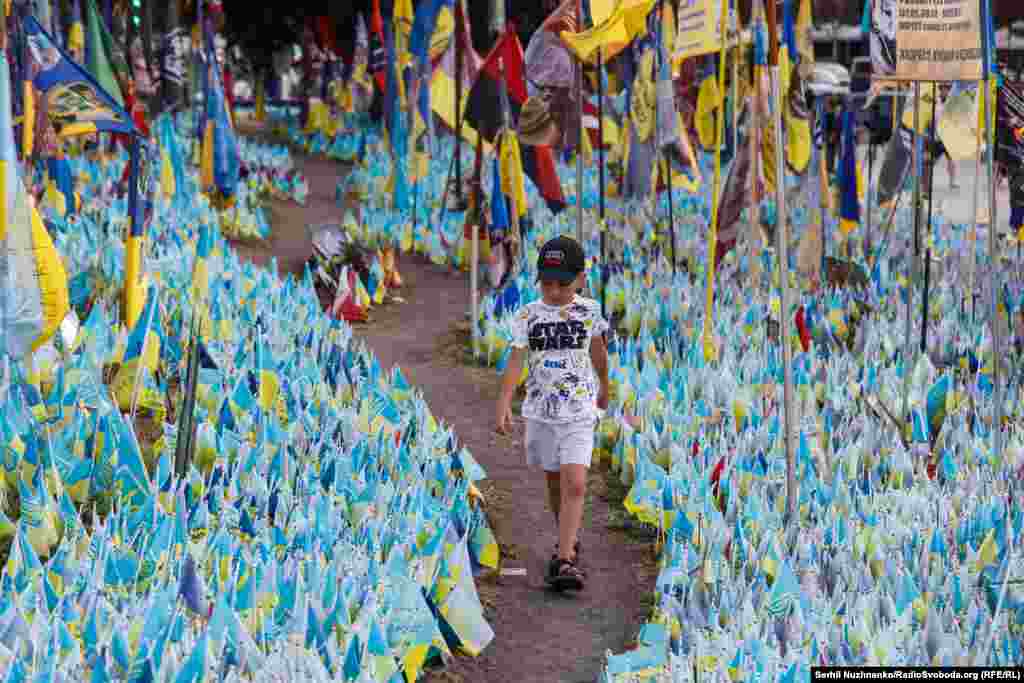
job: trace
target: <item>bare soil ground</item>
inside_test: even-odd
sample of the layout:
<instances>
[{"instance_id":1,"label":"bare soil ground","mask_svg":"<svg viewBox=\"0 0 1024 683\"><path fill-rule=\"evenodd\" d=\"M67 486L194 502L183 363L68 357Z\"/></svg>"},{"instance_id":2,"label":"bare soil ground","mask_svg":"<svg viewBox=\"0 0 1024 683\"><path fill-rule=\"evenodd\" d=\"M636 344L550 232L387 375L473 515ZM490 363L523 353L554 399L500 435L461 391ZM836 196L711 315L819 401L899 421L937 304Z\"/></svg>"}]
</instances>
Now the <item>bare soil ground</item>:
<instances>
[{"instance_id":1,"label":"bare soil ground","mask_svg":"<svg viewBox=\"0 0 1024 683\"><path fill-rule=\"evenodd\" d=\"M373 309L371 323L354 328L377 355L385 369L398 364L410 383L421 389L435 416L453 426L458 436L489 474L481 489L502 550L503 569L526 569L526 576L502 575L479 580L478 587L487 617L497 637L478 658L456 657L445 670L430 672L428 682L503 683L594 683L609 650L618 651L629 645L651 606L651 593L656 575L652 537L625 517L621 504L626 490L606 472L592 471L581 542L583 565L588 574L587 588L579 594L557 594L544 589L543 573L556 541L556 529L545 501L542 475L525 467L520 422L511 438L494 431L494 407L499 385L497 372L473 362L465 313L470 307L467 278L408 255L401 255L399 268L405 284L400 294L404 301ZM338 163L296 155L297 162L311 184L307 206L278 202L273 204L273 238L269 246L241 245L242 252L261 264L276 256L281 271L299 274L311 252L305 224L341 220L334 199L335 184L343 168Z\"/></svg>"}]
</instances>

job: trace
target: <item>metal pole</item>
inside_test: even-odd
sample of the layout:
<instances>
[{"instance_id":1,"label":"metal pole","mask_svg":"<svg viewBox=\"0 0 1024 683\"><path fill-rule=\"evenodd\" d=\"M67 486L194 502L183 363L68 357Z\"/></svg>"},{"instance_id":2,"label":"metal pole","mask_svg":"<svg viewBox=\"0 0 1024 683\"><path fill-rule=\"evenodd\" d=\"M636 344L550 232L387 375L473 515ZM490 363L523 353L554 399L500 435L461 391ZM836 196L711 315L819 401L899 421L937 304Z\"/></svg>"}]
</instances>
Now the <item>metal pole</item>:
<instances>
[{"instance_id":1,"label":"metal pole","mask_svg":"<svg viewBox=\"0 0 1024 683\"><path fill-rule=\"evenodd\" d=\"M971 228L968 238L970 251L969 272L969 290L971 298L971 321L973 325L976 317L976 310L974 293L975 289L975 274L977 266L977 242L978 212L981 172L982 128L979 126L976 137L975 170L970 218ZM983 80L978 86L987 88L987 83Z\"/></svg>"},{"instance_id":2,"label":"metal pole","mask_svg":"<svg viewBox=\"0 0 1024 683\"><path fill-rule=\"evenodd\" d=\"M674 277L677 271L676 256L676 241L674 221L673 182L672 178L671 157L667 148L661 152L665 165L666 185L668 192L670 252L672 273ZM664 9L664 0L659 3L659 13L658 17L659 27L659 39L662 43L658 48L659 79L661 68L664 68L662 49L664 38L661 33L664 29L663 15ZM658 123L657 108L657 97L656 95L655 118L655 130L657 131ZM660 146L660 137L655 138ZM722 36L724 42L726 37ZM655 195L657 201L657 191Z\"/></svg>"},{"instance_id":3,"label":"metal pole","mask_svg":"<svg viewBox=\"0 0 1024 683\"><path fill-rule=\"evenodd\" d=\"M989 230L988 234L990 263L992 268L990 288L990 321L992 336L993 365L992 370L994 390L993 429L993 449L995 458L1001 458L1002 441L1003 389L1001 385L1002 333L999 319L998 302L998 284L999 274L997 236L998 224L996 218L996 179L994 166L995 148L995 127L992 123L991 112L996 103L991 101L990 75L986 74L987 78L985 86L985 122L988 141L987 158L989 214Z\"/></svg>"},{"instance_id":4,"label":"metal pole","mask_svg":"<svg viewBox=\"0 0 1024 683\"><path fill-rule=\"evenodd\" d=\"M770 60L772 113L775 142L777 223L776 228L776 245L780 291L780 342L783 353L783 407L784 443L786 459L786 524L797 524L798 497L796 475L795 449L793 441L794 403L792 375L792 349L789 338L789 321L790 305L787 209L785 201L785 164L783 140L781 76L778 61L778 39L775 1L769 0L767 8L768 27L771 39Z\"/></svg>"},{"instance_id":5,"label":"metal pole","mask_svg":"<svg viewBox=\"0 0 1024 683\"><path fill-rule=\"evenodd\" d=\"M454 34L455 44L455 140L454 155L456 190L456 205L461 206L463 201L462 186L462 165L461 154L463 85L462 81L463 71L463 58L462 29L464 25L464 17L462 7L462 0L457 0L456 23Z\"/></svg>"},{"instance_id":6,"label":"metal pole","mask_svg":"<svg viewBox=\"0 0 1024 683\"><path fill-rule=\"evenodd\" d=\"M873 170L875 154L875 145L869 139L868 156L868 175L867 186L865 226L864 259L866 264L871 264L872 242L872 216L873 194L872 190L874 182Z\"/></svg>"},{"instance_id":7,"label":"metal pole","mask_svg":"<svg viewBox=\"0 0 1024 683\"><path fill-rule=\"evenodd\" d=\"M929 190L928 199L928 210L927 231L925 239L924 287L922 302L921 352L925 353L927 349L928 305L929 298L931 261L930 240L932 229L932 215L934 192L934 174L937 158L935 158L936 125L936 110L938 95L938 86L934 84L931 117L931 152L929 156L930 165L928 171L928 186Z\"/></svg>"},{"instance_id":8,"label":"metal pole","mask_svg":"<svg viewBox=\"0 0 1024 683\"><path fill-rule=\"evenodd\" d=\"M919 171L923 149L922 139L917 130L920 122L920 82L914 82L914 126L915 134L914 159L914 198L913 202L914 220L914 244L910 267L910 276L908 280L907 311L905 327L904 365L903 372L904 377L902 403L900 417L900 428L905 429L909 404L910 383L914 362L914 349L911 338L912 334L912 319L914 283L917 276L918 237L920 217L921 179Z\"/></svg>"},{"instance_id":9,"label":"metal pole","mask_svg":"<svg viewBox=\"0 0 1024 683\"><path fill-rule=\"evenodd\" d=\"M482 196L482 163L475 173L476 177L473 182L473 218L471 226L470 284L471 290L471 335L473 358L477 359L479 344L479 307L478 298L479 240L479 234L483 221ZM477 159L479 163L481 153L482 138L478 138Z\"/></svg>"},{"instance_id":10,"label":"metal pole","mask_svg":"<svg viewBox=\"0 0 1024 683\"><path fill-rule=\"evenodd\" d=\"M785 161L783 156L781 107L782 103L780 68L774 64L771 69L771 81L774 131L776 138L776 197L777 207L776 248L780 279L780 341L783 352L784 385L783 389L784 411L784 440L787 468L786 490L787 496L787 519L789 523L796 523L797 505L797 494L795 452L793 441L794 399L792 381L792 348L789 342L789 317L790 305L787 210L785 199Z\"/></svg>"},{"instance_id":11,"label":"metal pole","mask_svg":"<svg viewBox=\"0 0 1024 683\"><path fill-rule=\"evenodd\" d=\"M577 240L582 246L584 241L583 220L583 159L582 155L583 139L585 132L583 120L583 61L578 59L576 78L577 102L577 115L579 127L576 154L576 181L577 203ZM576 0L576 20L578 28L582 29L582 0Z\"/></svg>"},{"instance_id":12,"label":"metal pole","mask_svg":"<svg viewBox=\"0 0 1024 683\"><path fill-rule=\"evenodd\" d=\"M734 158L739 154L738 147L739 138L738 135L738 127L740 110L739 103L739 90L738 86L739 78L739 57L741 53L741 38L738 23L738 16L735 11L731 11L731 22L735 40L733 60L732 61L732 83L731 87L732 99L732 136L733 142L732 146Z\"/></svg>"},{"instance_id":13,"label":"metal pole","mask_svg":"<svg viewBox=\"0 0 1024 683\"><path fill-rule=\"evenodd\" d=\"M600 257L601 305L602 317L607 318L606 288L607 284L607 227L605 223L605 164L603 110L604 87L603 56L600 47L597 52L598 86L598 162L600 241Z\"/></svg>"}]
</instances>

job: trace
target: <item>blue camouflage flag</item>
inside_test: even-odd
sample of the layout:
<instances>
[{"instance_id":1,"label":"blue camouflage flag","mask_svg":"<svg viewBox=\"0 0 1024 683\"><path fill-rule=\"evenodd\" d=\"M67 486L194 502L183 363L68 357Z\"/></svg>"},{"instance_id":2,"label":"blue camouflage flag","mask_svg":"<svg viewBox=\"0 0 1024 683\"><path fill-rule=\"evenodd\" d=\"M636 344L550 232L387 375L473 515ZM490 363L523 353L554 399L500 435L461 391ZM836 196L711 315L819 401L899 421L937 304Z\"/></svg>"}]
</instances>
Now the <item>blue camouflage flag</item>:
<instances>
[{"instance_id":1,"label":"blue camouflage flag","mask_svg":"<svg viewBox=\"0 0 1024 683\"><path fill-rule=\"evenodd\" d=\"M31 59L37 63L39 69L32 83L47 101L49 118L59 136L63 137L100 131L135 134L137 131L131 118L114 96L101 86L97 80L67 54L40 25L34 17L26 16L23 26Z\"/></svg>"}]
</instances>

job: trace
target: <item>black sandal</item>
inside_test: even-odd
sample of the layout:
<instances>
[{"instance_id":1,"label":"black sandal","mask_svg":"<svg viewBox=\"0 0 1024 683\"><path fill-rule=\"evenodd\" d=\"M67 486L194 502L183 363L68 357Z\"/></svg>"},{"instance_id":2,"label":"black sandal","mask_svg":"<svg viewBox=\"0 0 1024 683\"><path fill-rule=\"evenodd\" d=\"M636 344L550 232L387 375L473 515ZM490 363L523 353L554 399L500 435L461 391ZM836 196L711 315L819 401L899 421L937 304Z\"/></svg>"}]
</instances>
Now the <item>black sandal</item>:
<instances>
[{"instance_id":1,"label":"black sandal","mask_svg":"<svg viewBox=\"0 0 1024 683\"><path fill-rule=\"evenodd\" d=\"M578 539L573 546L574 554L573 561L578 564L580 560L581 550L581 545ZM552 557L552 562L556 561L559 557L558 550L560 544L556 543Z\"/></svg>"},{"instance_id":2,"label":"black sandal","mask_svg":"<svg viewBox=\"0 0 1024 683\"><path fill-rule=\"evenodd\" d=\"M548 583L557 591L572 590L578 591L584 589L584 575L571 560L560 558L553 562L549 570Z\"/></svg>"}]
</instances>

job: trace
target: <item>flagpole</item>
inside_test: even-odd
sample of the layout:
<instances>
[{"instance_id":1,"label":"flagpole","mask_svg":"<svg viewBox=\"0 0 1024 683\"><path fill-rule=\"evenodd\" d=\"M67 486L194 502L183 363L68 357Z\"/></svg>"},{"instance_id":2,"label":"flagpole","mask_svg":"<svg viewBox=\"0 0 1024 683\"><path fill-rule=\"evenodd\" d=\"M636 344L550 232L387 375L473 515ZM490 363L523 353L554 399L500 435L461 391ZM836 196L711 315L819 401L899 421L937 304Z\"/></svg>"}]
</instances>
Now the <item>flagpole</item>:
<instances>
[{"instance_id":1,"label":"flagpole","mask_svg":"<svg viewBox=\"0 0 1024 683\"><path fill-rule=\"evenodd\" d=\"M461 156L463 83L462 84L463 68L462 30L464 23L464 17L462 5L462 0L456 0L457 4L456 19L456 24L453 36L455 43L455 145L453 154L456 184L456 204L460 206L463 200L462 191L462 169Z\"/></svg>"},{"instance_id":2,"label":"flagpole","mask_svg":"<svg viewBox=\"0 0 1024 683\"><path fill-rule=\"evenodd\" d=\"M972 228L968 236L968 242L970 247L969 276L969 289L971 300L971 321L973 326L975 321L976 311L974 291L975 287L975 274L977 266L977 233L980 183L981 171L982 127L979 126L976 135L975 170L970 219ZM988 87L986 81L981 81L978 87Z\"/></svg>"},{"instance_id":3,"label":"flagpole","mask_svg":"<svg viewBox=\"0 0 1024 683\"><path fill-rule=\"evenodd\" d=\"M734 55L732 62L732 82L731 86L732 98L732 126L733 150L734 160L738 152L738 146L739 142L738 131L738 127L740 110L738 101L739 97L739 90L738 86L739 78L739 59L741 52L741 38L739 28L739 21L737 12L734 8L730 7L731 23L735 38Z\"/></svg>"},{"instance_id":4,"label":"flagpole","mask_svg":"<svg viewBox=\"0 0 1024 683\"><path fill-rule=\"evenodd\" d=\"M710 194L712 205L710 225L711 238L708 242L709 250L707 260L705 300L705 313L702 332L702 342L705 361L710 362L718 356L714 343L712 326L714 299L714 282L717 254L717 229L721 200L719 193L721 182L721 149L724 136L724 107L720 107L716 119L714 147L714 169L713 182ZM721 0L720 31L723 37L721 43L717 79L719 94L724 90L724 62L726 51L726 43L724 39L727 18L726 14L727 0Z\"/></svg>"},{"instance_id":5,"label":"flagpole","mask_svg":"<svg viewBox=\"0 0 1024 683\"><path fill-rule=\"evenodd\" d=\"M994 38L990 30L991 25L987 23L991 8L990 2L982 2L982 21L987 22L983 30L982 51L984 58L984 78L985 127L988 145L987 154L989 217L989 250L992 270L990 288L990 314L992 330L994 403L993 410L993 454L995 459L1001 459L1003 403L1000 375L1002 336L998 316L997 282L999 271L997 263L996 179L994 172L994 163L996 139L996 126L992 108L996 103L992 101L990 84L994 67L990 62L995 46L990 43ZM1004 580L996 605L984 650L986 658L996 630L997 620L1003 605L1008 582ZM1016 537L1010 540L1009 555L1007 559L1007 577L1017 551L1018 543ZM972 666L976 662L972 656Z\"/></svg>"},{"instance_id":6,"label":"flagpole","mask_svg":"<svg viewBox=\"0 0 1024 683\"><path fill-rule=\"evenodd\" d=\"M582 154L583 144L583 136L585 132L583 120L583 61L578 59L576 78L578 134L576 156L577 230L577 240L582 246L584 241L583 220L583 158ZM576 14L577 30L582 30L582 0L576 0Z\"/></svg>"},{"instance_id":7,"label":"flagpole","mask_svg":"<svg viewBox=\"0 0 1024 683\"><path fill-rule=\"evenodd\" d=\"M936 130L936 107L938 96L938 84L933 84L933 95L931 113L931 148L929 156L928 183L928 216L925 239L924 287L922 301L921 341L920 346L921 353L926 353L927 349L928 306L930 282L930 268L931 254L930 245L932 229L932 215L934 191L934 175L936 159L935 154Z\"/></svg>"},{"instance_id":8,"label":"flagpole","mask_svg":"<svg viewBox=\"0 0 1024 683\"><path fill-rule=\"evenodd\" d=\"M921 179L918 169L923 151L923 143L918 130L920 122L920 82L914 82L914 130L916 136L914 150L914 197L913 201L914 221L914 243L907 288L907 312L905 326L905 339L903 365L903 392L899 428L905 429L904 424L909 406L910 381L913 368L912 318L914 282L917 272L918 235L919 231Z\"/></svg>"},{"instance_id":9,"label":"flagpole","mask_svg":"<svg viewBox=\"0 0 1024 683\"><path fill-rule=\"evenodd\" d=\"M599 192L598 197L600 233L600 257L601 305L602 317L607 318L606 290L607 286L607 227L605 223L605 164L603 110L604 85L603 57L601 48L597 49L598 93L598 180Z\"/></svg>"},{"instance_id":10,"label":"flagpole","mask_svg":"<svg viewBox=\"0 0 1024 683\"><path fill-rule=\"evenodd\" d=\"M998 279L999 275L997 234L996 176L994 170L994 162L996 143L996 130L991 112L996 103L992 101L990 84L991 78L991 65L986 65L985 102L986 128L988 140L987 158L988 178L989 222L988 240L990 262L991 266L990 301L990 320L992 335L993 365L992 370L994 390L993 429L993 450L995 459L1001 458L1002 444L1003 390L1000 378L1000 368L1002 357L1002 331L999 318L998 295ZM986 44L986 56L988 52Z\"/></svg>"},{"instance_id":11,"label":"flagpole","mask_svg":"<svg viewBox=\"0 0 1024 683\"><path fill-rule=\"evenodd\" d=\"M875 145L869 137L868 158L868 173L866 193L865 240L863 249L865 264L870 265L872 241L872 204L873 170L875 154Z\"/></svg>"},{"instance_id":12,"label":"flagpole","mask_svg":"<svg viewBox=\"0 0 1024 683\"><path fill-rule=\"evenodd\" d=\"M675 276L677 271L676 256L676 240L674 220L673 184L670 152L666 149L661 151L665 162L665 171L668 194L669 223L671 264L673 276ZM659 40L661 44L658 47L659 77L656 81L656 93L660 80L660 73L664 60L663 52L664 38L663 34L664 28L663 16L664 10L664 0L659 1ZM656 94L655 118L655 129L657 134L657 122L658 98ZM670 87L672 82L670 72ZM723 42L727 39L722 36ZM654 195L657 197L657 190Z\"/></svg>"},{"instance_id":13,"label":"flagpole","mask_svg":"<svg viewBox=\"0 0 1024 683\"><path fill-rule=\"evenodd\" d=\"M773 127L775 138L776 190L776 245L780 291L780 341L783 353L783 409L784 441L787 471L786 482L786 519L789 524L797 524L797 493L795 451L793 441L794 402L792 378L792 349L788 333L790 306L787 209L785 201L785 165L783 139L781 78L778 55L779 49L776 18L776 9L774 0L767 2L767 16L770 41L770 55Z\"/></svg>"}]
</instances>

